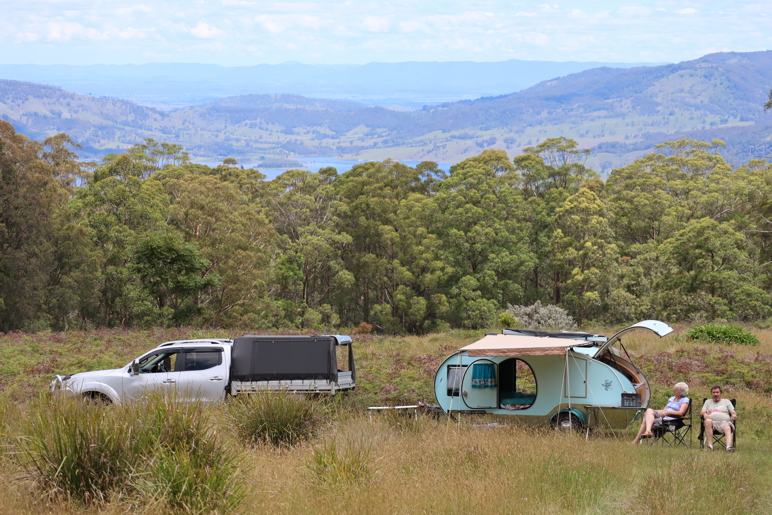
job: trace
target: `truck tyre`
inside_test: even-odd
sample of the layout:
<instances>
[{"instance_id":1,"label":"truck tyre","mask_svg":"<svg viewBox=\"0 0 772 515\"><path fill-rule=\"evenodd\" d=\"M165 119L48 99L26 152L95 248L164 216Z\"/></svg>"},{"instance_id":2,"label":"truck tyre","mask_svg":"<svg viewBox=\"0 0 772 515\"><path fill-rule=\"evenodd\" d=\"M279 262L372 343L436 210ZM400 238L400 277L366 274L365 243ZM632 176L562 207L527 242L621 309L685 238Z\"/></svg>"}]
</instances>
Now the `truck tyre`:
<instances>
[{"instance_id":1,"label":"truck tyre","mask_svg":"<svg viewBox=\"0 0 772 515\"><path fill-rule=\"evenodd\" d=\"M107 406L112 404L112 400L107 396L99 392L86 392L82 395L84 400L88 405L97 406Z\"/></svg>"}]
</instances>

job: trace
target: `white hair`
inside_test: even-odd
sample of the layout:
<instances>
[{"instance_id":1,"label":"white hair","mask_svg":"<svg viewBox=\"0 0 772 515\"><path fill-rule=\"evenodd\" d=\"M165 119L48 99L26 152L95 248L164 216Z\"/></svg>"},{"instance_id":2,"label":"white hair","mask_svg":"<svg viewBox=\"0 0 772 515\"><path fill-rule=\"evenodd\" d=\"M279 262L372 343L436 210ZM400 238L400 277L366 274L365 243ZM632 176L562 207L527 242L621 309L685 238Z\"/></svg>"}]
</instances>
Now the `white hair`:
<instances>
[{"instance_id":1,"label":"white hair","mask_svg":"<svg viewBox=\"0 0 772 515\"><path fill-rule=\"evenodd\" d=\"M689 389L688 385L684 382L679 382L674 385L674 389L675 391L680 393L680 395L684 397L688 395L689 391Z\"/></svg>"}]
</instances>

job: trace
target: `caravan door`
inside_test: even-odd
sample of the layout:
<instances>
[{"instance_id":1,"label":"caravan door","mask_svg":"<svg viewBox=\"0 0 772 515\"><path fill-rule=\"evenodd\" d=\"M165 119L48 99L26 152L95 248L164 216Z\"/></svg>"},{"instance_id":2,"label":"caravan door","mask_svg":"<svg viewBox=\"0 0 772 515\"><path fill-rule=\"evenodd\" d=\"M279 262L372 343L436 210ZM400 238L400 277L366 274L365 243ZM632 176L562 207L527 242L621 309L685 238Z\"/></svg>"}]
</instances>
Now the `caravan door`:
<instances>
[{"instance_id":1,"label":"caravan door","mask_svg":"<svg viewBox=\"0 0 772 515\"><path fill-rule=\"evenodd\" d=\"M462 382L461 396L462 400L467 407L473 409L494 409L498 407L498 371L496 363L488 359L480 359L471 363L466 370Z\"/></svg>"},{"instance_id":2,"label":"caravan door","mask_svg":"<svg viewBox=\"0 0 772 515\"><path fill-rule=\"evenodd\" d=\"M566 357L566 361L565 375L563 381L565 388L564 397L568 398L579 399L587 398L587 386L588 360L582 356L571 352L567 352Z\"/></svg>"}]
</instances>

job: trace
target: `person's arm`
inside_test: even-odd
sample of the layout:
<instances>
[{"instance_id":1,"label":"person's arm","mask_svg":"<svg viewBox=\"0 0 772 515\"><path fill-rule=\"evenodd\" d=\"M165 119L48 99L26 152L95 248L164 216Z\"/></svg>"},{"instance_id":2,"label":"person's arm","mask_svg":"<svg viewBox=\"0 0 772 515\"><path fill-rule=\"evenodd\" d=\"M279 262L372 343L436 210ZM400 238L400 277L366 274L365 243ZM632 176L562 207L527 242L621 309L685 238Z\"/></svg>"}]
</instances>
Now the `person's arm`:
<instances>
[{"instance_id":1,"label":"person's arm","mask_svg":"<svg viewBox=\"0 0 772 515\"><path fill-rule=\"evenodd\" d=\"M683 417L688 409L689 403L687 400L680 405L679 410L663 410L660 412L663 417L667 416L670 417Z\"/></svg>"},{"instance_id":2,"label":"person's arm","mask_svg":"<svg viewBox=\"0 0 772 515\"><path fill-rule=\"evenodd\" d=\"M706 401L701 410L700 415L701 418L704 419L707 417L707 412L706 407L707 401Z\"/></svg>"},{"instance_id":3,"label":"person's arm","mask_svg":"<svg viewBox=\"0 0 772 515\"><path fill-rule=\"evenodd\" d=\"M686 401L682 403L679 410L677 411L671 412L671 416L684 417L689 408L690 400L687 399Z\"/></svg>"},{"instance_id":4,"label":"person's arm","mask_svg":"<svg viewBox=\"0 0 772 515\"><path fill-rule=\"evenodd\" d=\"M727 401L729 406L729 412L733 421L736 420L737 420L737 413L732 404L731 401Z\"/></svg>"}]
</instances>

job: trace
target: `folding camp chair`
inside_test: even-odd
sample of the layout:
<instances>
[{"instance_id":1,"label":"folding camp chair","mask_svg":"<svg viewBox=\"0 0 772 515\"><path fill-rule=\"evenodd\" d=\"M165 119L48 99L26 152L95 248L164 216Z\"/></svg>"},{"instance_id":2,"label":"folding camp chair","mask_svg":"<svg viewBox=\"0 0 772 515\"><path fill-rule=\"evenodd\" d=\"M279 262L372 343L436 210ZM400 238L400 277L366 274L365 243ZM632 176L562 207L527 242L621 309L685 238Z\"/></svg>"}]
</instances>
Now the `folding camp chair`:
<instances>
[{"instance_id":1,"label":"folding camp chair","mask_svg":"<svg viewBox=\"0 0 772 515\"><path fill-rule=\"evenodd\" d=\"M662 425L652 429L653 435L651 444L659 443L674 446L682 445L686 447L690 447L692 440L691 432L692 426L692 402L689 398L688 408L683 417L675 417L668 420L664 420Z\"/></svg>"},{"instance_id":2,"label":"folding camp chair","mask_svg":"<svg viewBox=\"0 0 772 515\"><path fill-rule=\"evenodd\" d=\"M726 434L714 431L713 434L713 445L722 445L726 448L725 438ZM700 448L703 449L705 445L705 428L704 419L701 414L700 419L700 432L698 439L700 442ZM737 448L737 422L736 419L733 423L735 427L733 434L733 447ZM730 399L730 401L734 407L735 411L737 411L736 399ZM707 399L706 397L703 401L703 405Z\"/></svg>"}]
</instances>

